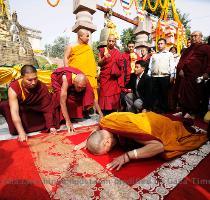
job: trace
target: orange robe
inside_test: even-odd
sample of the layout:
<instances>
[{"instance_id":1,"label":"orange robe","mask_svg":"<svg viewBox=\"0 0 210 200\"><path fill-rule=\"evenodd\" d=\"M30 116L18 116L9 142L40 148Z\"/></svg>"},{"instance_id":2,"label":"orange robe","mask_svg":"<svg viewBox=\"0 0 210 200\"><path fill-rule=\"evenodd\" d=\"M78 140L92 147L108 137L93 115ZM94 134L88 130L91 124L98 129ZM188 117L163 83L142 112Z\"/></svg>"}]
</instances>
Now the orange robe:
<instances>
[{"instance_id":1,"label":"orange robe","mask_svg":"<svg viewBox=\"0 0 210 200\"><path fill-rule=\"evenodd\" d=\"M94 56L92 48L87 44L78 44L74 46L72 46L71 53L68 63L68 66L73 67L80 70L81 71L86 75L93 89L95 98L98 99L98 95L97 90L98 86L97 85L97 67Z\"/></svg>"},{"instance_id":2,"label":"orange robe","mask_svg":"<svg viewBox=\"0 0 210 200\"><path fill-rule=\"evenodd\" d=\"M170 159L178 156L183 154L187 152L198 148L207 141L207 134L193 134L187 131L183 126L182 122L177 121L173 121L166 117L152 112L142 113L137 114L126 112L115 112L103 118L100 123L101 128L105 129L109 131L114 134L118 134L120 136L131 138L135 140L140 140L144 141L153 140L157 140L161 142L164 146L164 150L163 157L166 159Z\"/></svg>"}]
</instances>

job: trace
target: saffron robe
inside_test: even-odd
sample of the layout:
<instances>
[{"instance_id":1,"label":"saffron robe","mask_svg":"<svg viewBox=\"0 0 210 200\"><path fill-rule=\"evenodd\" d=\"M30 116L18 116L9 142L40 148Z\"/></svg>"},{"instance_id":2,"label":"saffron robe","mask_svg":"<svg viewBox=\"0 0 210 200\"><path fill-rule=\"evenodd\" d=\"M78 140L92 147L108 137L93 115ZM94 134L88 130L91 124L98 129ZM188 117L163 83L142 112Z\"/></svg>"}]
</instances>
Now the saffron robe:
<instances>
[{"instance_id":1,"label":"saffron robe","mask_svg":"<svg viewBox=\"0 0 210 200\"><path fill-rule=\"evenodd\" d=\"M115 48L111 50L108 49L108 53L112 56L110 57L105 59L103 64L101 66L100 71L99 82L100 84L99 101L100 108L103 110L116 110L120 108L120 99L121 87L124 87L124 83L122 67L124 63L123 64L123 59L118 49ZM103 49L100 49L100 54L103 59L104 56L105 48L101 48Z\"/></svg>"},{"instance_id":2,"label":"saffron robe","mask_svg":"<svg viewBox=\"0 0 210 200\"><path fill-rule=\"evenodd\" d=\"M92 48L87 44L78 44L74 46L72 46L71 53L68 63L68 66L74 66L74 68L78 69L86 75L89 81L91 86L93 89L95 98L98 99L98 95L97 91L98 87L97 82L97 66L95 60L95 59Z\"/></svg>"},{"instance_id":3,"label":"saffron robe","mask_svg":"<svg viewBox=\"0 0 210 200\"><path fill-rule=\"evenodd\" d=\"M178 156L183 154L187 152L198 148L207 141L207 135L203 133L199 134L193 134L187 131L183 126L182 122L177 121L173 121L166 117L152 112L142 113L137 114L126 112L116 112L106 116L101 120L100 125L101 128L123 137L131 138L137 141L141 141L158 140L163 144L164 148L164 152L162 154L165 159L170 159Z\"/></svg>"},{"instance_id":4,"label":"saffron robe","mask_svg":"<svg viewBox=\"0 0 210 200\"><path fill-rule=\"evenodd\" d=\"M68 83L67 99L66 103L68 111L69 117L72 118L83 118L83 110L85 110L93 106L94 100L94 95L93 90L88 80L87 81L86 87L84 91L78 92L76 91L73 84L73 76L78 75L76 74L81 74L83 73L79 70L75 68L71 67L63 67L57 69L52 73L51 77L52 87L54 92L52 97L54 113L56 120L57 124L59 121L59 123L64 119L62 113L60 105L60 94L63 81L62 78L63 75L66 75Z\"/></svg>"},{"instance_id":5,"label":"saffron robe","mask_svg":"<svg viewBox=\"0 0 210 200\"><path fill-rule=\"evenodd\" d=\"M201 76L205 73L208 73L210 76L210 46L203 44L192 44L191 46L184 51L181 57L177 67L176 93L177 93L181 106L188 112L191 111L195 113L197 113L199 108L200 108L200 103L205 100L203 98L206 91L205 92L203 83L199 84L196 81L197 78ZM183 78L178 75L181 69L182 70L184 71L184 76Z\"/></svg>"},{"instance_id":6,"label":"saffron robe","mask_svg":"<svg viewBox=\"0 0 210 200\"><path fill-rule=\"evenodd\" d=\"M50 128L54 127L52 111L52 106L51 95L48 91L47 86L40 81L39 80L35 88L31 89L29 94L27 93L21 85L21 79L12 82L9 87L11 87L17 95L18 102L19 106L19 113L24 130L28 133L36 131L44 130L49 131ZM5 118L8 124L10 133L13 135L17 135L17 131L12 120L11 115L10 109L8 101L2 101L4 102L0 102L0 112Z\"/></svg>"}]
</instances>

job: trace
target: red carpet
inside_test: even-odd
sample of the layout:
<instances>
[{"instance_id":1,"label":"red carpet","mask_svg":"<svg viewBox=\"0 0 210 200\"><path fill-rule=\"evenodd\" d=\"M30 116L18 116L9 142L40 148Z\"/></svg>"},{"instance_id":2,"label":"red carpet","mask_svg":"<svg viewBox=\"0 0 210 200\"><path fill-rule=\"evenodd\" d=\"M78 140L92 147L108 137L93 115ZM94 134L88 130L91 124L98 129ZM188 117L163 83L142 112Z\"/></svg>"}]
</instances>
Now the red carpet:
<instances>
[{"instance_id":1,"label":"red carpet","mask_svg":"<svg viewBox=\"0 0 210 200\"><path fill-rule=\"evenodd\" d=\"M126 199L139 199L143 198L158 199L163 198L169 200L183 199L195 200L193 199L205 200L210 199L210 172L209 168L210 158L210 153L207 157L210 145L206 145L203 149L189 154L176 160L171 164L165 163L157 157L150 159L132 162L127 164L119 171L109 171L105 169L105 165L110 162L113 158L122 153L122 149L114 149L109 155L99 156L90 155L86 150L78 151L73 150L75 145L81 142L87 137L91 130L85 131L84 128L83 133L71 136L66 135L63 131L57 135L43 134L29 139L28 144L21 144L15 140L5 141L0 141L0 200L8 199L9 200L20 200L51 199ZM180 183L178 182L173 186L175 180L180 180L181 173L186 173L184 180ZM199 163L195 169L192 168Z\"/></svg>"},{"instance_id":2,"label":"red carpet","mask_svg":"<svg viewBox=\"0 0 210 200\"><path fill-rule=\"evenodd\" d=\"M37 199L41 200L45 200L49 199L49 195L46 190L35 167L34 162L32 158L31 153L27 144L21 144L15 140L11 140L7 141L0 141L0 199L3 200L37 200Z\"/></svg>"}]
</instances>

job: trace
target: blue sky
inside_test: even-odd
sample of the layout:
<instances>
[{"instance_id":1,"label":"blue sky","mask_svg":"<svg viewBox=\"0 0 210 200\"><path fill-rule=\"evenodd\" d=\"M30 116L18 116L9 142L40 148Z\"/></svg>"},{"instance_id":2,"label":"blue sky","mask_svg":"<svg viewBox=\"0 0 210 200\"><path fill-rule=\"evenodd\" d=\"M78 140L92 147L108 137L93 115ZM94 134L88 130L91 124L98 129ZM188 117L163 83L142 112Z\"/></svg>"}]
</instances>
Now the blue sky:
<instances>
[{"instance_id":1,"label":"blue sky","mask_svg":"<svg viewBox=\"0 0 210 200\"><path fill-rule=\"evenodd\" d=\"M44 44L53 42L56 37L65 35L70 36L70 41L71 43L75 42L76 38L75 34L70 31L75 22L75 16L72 12L73 8L73 0L61 0L60 4L56 8L51 7L47 4L47 0L10 0L11 11L17 11L20 24L33 28L37 29L42 31L42 47ZM210 0L175 0L177 8L181 10L181 12L189 14L189 18L191 19L191 24L192 30L198 30L202 31L205 36L210 35ZM102 12L98 11L94 14L93 22L97 27L97 31L92 35L93 39L91 40L95 41L99 39L100 30L103 28L104 21ZM124 28L128 28L132 26L132 25L117 19L113 17L113 21L117 24L118 31L121 32ZM121 6L119 0L113 10L119 13L124 14ZM98 4L103 6L103 0L98 0ZM135 17L135 12L133 8L133 12L130 18ZM55 2L55 0L50 1Z\"/></svg>"}]
</instances>

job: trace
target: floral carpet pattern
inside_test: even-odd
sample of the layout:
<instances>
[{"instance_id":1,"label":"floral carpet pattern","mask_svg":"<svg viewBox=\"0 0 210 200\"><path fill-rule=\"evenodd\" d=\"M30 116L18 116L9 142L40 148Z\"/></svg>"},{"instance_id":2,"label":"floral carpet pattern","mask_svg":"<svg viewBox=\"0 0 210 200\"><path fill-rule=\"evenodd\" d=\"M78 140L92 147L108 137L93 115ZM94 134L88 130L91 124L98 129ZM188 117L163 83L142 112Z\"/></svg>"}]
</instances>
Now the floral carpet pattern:
<instances>
[{"instance_id":1,"label":"floral carpet pattern","mask_svg":"<svg viewBox=\"0 0 210 200\"><path fill-rule=\"evenodd\" d=\"M100 163L95 159L91 157L83 150L74 151L75 144L71 138L72 136L63 131L56 135L43 135L30 139L28 143L36 166L43 183L51 198L64 200L71 199L77 200L88 199L111 199L115 200L134 199L150 199L154 200L162 199L182 181L210 152L210 142L208 142L196 150L189 152L174 160L169 162L163 162L154 170L148 170L148 174L139 180L137 179L131 184L129 184L121 178L105 168L105 166ZM93 127L81 129L78 133L90 133ZM129 165L123 167L129 171Z\"/></svg>"}]
</instances>

